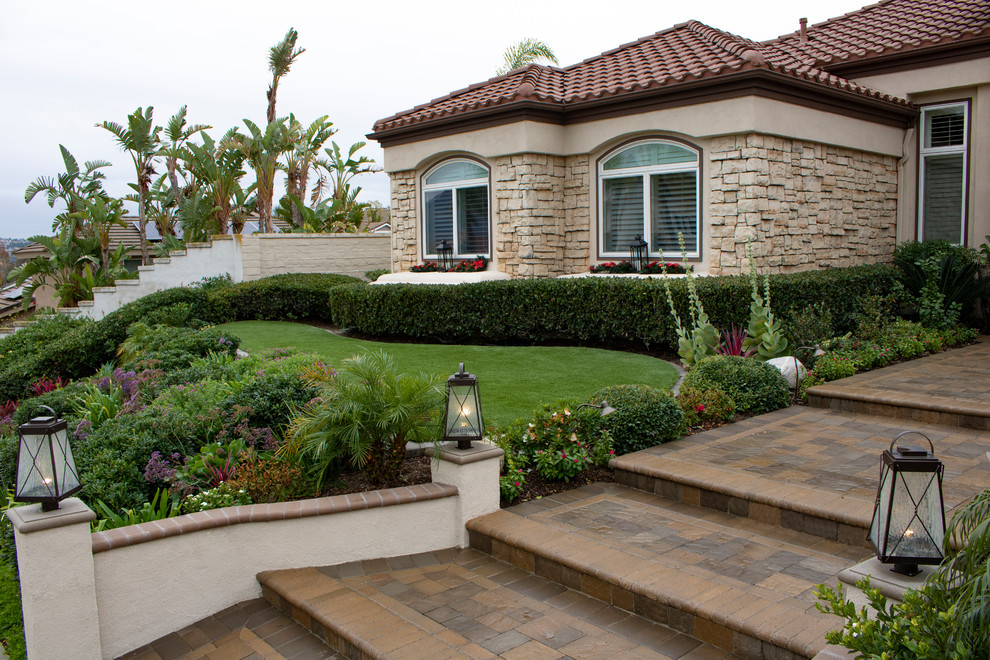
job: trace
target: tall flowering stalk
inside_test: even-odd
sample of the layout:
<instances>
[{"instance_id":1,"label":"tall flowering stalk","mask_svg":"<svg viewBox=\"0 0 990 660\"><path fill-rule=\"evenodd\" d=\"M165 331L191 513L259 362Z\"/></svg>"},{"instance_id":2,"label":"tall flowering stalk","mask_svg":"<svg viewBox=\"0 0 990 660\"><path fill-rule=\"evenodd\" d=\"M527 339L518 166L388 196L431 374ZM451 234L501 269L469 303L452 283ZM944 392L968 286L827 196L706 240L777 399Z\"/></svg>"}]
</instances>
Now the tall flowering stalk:
<instances>
[{"instance_id":1,"label":"tall flowering stalk","mask_svg":"<svg viewBox=\"0 0 990 660\"><path fill-rule=\"evenodd\" d=\"M751 313L747 332L748 336L743 345L744 350L754 352L757 358L764 361L787 354L788 350L788 342L781 329L780 322L774 318L770 304L770 285L768 272L763 272L763 296L759 291L759 277L754 262L751 242L747 239L747 256L749 263L749 275L752 287L751 296L752 300L750 308Z\"/></svg>"},{"instance_id":2,"label":"tall flowering stalk","mask_svg":"<svg viewBox=\"0 0 990 660\"><path fill-rule=\"evenodd\" d=\"M685 273L689 292L691 325L687 326L683 324L676 310L668 278L662 278L678 338L678 353L684 365L690 367L702 359L714 354L719 344L718 332L710 322L696 289L693 271ZM686 250L682 235L679 231L678 238L683 262L687 260ZM665 263L662 267L664 275L668 274Z\"/></svg>"}]
</instances>

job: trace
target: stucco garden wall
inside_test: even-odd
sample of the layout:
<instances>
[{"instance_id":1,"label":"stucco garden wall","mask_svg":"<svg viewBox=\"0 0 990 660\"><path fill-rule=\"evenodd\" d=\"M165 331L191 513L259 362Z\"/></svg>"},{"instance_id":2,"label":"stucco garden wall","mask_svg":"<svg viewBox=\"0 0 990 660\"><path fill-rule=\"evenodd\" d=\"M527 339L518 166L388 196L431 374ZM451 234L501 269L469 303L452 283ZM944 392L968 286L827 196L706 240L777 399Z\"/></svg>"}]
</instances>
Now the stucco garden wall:
<instances>
[{"instance_id":1,"label":"stucco garden wall","mask_svg":"<svg viewBox=\"0 0 990 660\"><path fill-rule=\"evenodd\" d=\"M746 238L752 239L754 252L773 273L890 261L896 240L897 204L897 159L823 144L756 134L712 138L709 154L710 220L705 230L705 244L709 252L710 270L713 274L738 274L748 267L745 258Z\"/></svg>"}]
</instances>

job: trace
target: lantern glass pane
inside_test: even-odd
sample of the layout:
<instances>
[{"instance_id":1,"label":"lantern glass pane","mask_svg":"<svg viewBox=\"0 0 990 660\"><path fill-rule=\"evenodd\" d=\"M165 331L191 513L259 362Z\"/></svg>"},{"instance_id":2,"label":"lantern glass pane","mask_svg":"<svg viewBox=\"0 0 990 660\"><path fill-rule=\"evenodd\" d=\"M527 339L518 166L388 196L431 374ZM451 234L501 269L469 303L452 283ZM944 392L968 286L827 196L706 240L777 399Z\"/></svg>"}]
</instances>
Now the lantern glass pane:
<instances>
[{"instance_id":1,"label":"lantern glass pane","mask_svg":"<svg viewBox=\"0 0 990 660\"><path fill-rule=\"evenodd\" d=\"M20 452L18 462L16 497L29 498L56 498L55 483L56 474L52 464L47 434L22 434L20 444Z\"/></svg>"},{"instance_id":2,"label":"lantern glass pane","mask_svg":"<svg viewBox=\"0 0 990 660\"><path fill-rule=\"evenodd\" d=\"M75 470L75 466L70 444L68 440L66 429L61 429L53 435L53 451L57 468L58 478L57 482L60 495L70 492L80 487L80 480Z\"/></svg>"},{"instance_id":3,"label":"lantern glass pane","mask_svg":"<svg viewBox=\"0 0 990 660\"><path fill-rule=\"evenodd\" d=\"M899 557L930 558L940 558L944 531L942 527L942 505L938 484L937 473L929 472L898 472L895 487L892 492L892 503L891 516L887 538L888 554Z\"/></svg>"},{"instance_id":4,"label":"lantern glass pane","mask_svg":"<svg viewBox=\"0 0 990 660\"><path fill-rule=\"evenodd\" d=\"M459 386L451 384L448 389L447 408L447 420L446 437L451 438L482 438L480 412L475 387L470 385Z\"/></svg>"},{"instance_id":5,"label":"lantern glass pane","mask_svg":"<svg viewBox=\"0 0 990 660\"><path fill-rule=\"evenodd\" d=\"M887 552L884 542L884 536L887 525L887 521L890 502L890 495L894 473L884 464L881 469L880 485L878 491L878 497L869 533L869 539L880 555L886 556Z\"/></svg>"}]
</instances>

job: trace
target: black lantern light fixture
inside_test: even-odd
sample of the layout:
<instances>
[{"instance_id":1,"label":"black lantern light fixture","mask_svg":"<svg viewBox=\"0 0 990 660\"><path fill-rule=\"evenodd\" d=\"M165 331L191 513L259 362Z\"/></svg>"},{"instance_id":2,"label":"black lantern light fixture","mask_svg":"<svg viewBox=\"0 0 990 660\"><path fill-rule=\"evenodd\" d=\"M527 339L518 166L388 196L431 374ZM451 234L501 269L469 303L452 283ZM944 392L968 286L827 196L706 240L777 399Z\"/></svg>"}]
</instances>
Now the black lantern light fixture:
<instances>
[{"instance_id":1,"label":"black lantern light fixture","mask_svg":"<svg viewBox=\"0 0 990 660\"><path fill-rule=\"evenodd\" d=\"M457 449L468 449L472 447L471 441L483 439L483 420L476 376L465 372L464 363L460 363L458 372L448 378L447 384L446 407L444 421L444 440L449 441L457 440Z\"/></svg>"},{"instance_id":2,"label":"black lantern light fixture","mask_svg":"<svg viewBox=\"0 0 990 660\"><path fill-rule=\"evenodd\" d=\"M16 501L41 503L43 512L59 509L59 502L80 490L81 486L67 437L67 422L57 417L52 409L46 406L38 406L48 412L50 416L33 418L19 427L19 442L15 496Z\"/></svg>"},{"instance_id":3,"label":"black lantern light fixture","mask_svg":"<svg viewBox=\"0 0 990 660\"><path fill-rule=\"evenodd\" d=\"M441 271L446 272L453 268L453 247L449 245L447 239L442 239L437 246L438 262L438 266Z\"/></svg>"},{"instance_id":4,"label":"black lantern light fixture","mask_svg":"<svg viewBox=\"0 0 990 660\"><path fill-rule=\"evenodd\" d=\"M920 573L919 564L939 564L943 558L942 548L945 531L945 520L942 490L943 464L934 455L934 449L930 439L917 431L907 431L897 435L882 456L879 485L869 538L881 563L894 564L892 571L909 576ZM931 450L908 446L898 446L898 440L909 434L919 435L927 441Z\"/></svg>"},{"instance_id":5,"label":"black lantern light fixture","mask_svg":"<svg viewBox=\"0 0 990 660\"><path fill-rule=\"evenodd\" d=\"M590 407L595 408L600 410L600 415L604 417L617 411L616 409L610 406L607 401L603 400L600 404L586 403L580 404L576 409L579 410L584 407Z\"/></svg>"},{"instance_id":6,"label":"black lantern light fixture","mask_svg":"<svg viewBox=\"0 0 990 660\"><path fill-rule=\"evenodd\" d=\"M630 262L641 272L645 269L648 259L648 243L643 240L641 235L637 234L630 246Z\"/></svg>"}]
</instances>

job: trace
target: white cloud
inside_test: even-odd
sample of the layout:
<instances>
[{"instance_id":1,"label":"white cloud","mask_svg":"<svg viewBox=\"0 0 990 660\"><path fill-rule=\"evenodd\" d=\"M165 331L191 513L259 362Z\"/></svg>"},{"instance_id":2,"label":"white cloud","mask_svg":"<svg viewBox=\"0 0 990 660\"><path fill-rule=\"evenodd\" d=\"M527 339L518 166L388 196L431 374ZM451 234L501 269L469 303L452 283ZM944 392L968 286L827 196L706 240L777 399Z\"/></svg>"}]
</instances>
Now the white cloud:
<instances>
[{"instance_id":1,"label":"white cloud","mask_svg":"<svg viewBox=\"0 0 990 660\"><path fill-rule=\"evenodd\" d=\"M4 2L4 19L0 29L0 81L4 90L0 121L6 130L0 136L0 236L21 237L49 231L53 213L40 198L25 206L22 190L38 176L51 176L63 170L57 144L64 144L79 160L106 159L114 162L107 187L112 194L123 195L133 175L129 158L114 146L111 135L93 125L106 120L121 122L138 107L152 105L160 124L185 103L192 122L213 124L215 138L245 118L264 120L268 49L292 26L300 32L299 45L307 49L279 88L279 114L293 112L305 122L327 113L339 131L335 141L345 145L364 138L375 120L491 77L506 46L522 37L538 37L553 47L564 66L692 18L758 41L796 30L801 15L815 23L861 7L861 0L829 0L801 8L786 0L747 3L722 0L688 3L624 0L602 2L544 1L469 2L446 0L350 2L288 0L284 3L179 0L164 4L118 0L107 2L65 2ZM363 179L364 198L388 202L388 178L381 174ZM381 162L381 151L373 142L364 152Z\"/></svg>"}]
</instances>

